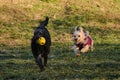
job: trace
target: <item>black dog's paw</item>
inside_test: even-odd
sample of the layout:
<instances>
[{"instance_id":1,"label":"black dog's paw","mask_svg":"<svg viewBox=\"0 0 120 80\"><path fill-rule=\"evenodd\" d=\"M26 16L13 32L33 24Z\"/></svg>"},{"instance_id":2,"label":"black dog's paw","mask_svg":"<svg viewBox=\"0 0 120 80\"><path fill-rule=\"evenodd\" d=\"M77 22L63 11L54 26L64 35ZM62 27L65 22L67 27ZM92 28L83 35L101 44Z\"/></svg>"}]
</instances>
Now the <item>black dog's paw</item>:
<instances>
[{"instance_id":1,"label":"black dog's paw","mask_svg":"<svg viewBox=\"0 0 120 80\"><path fill-rule=\"evenodd\" d=\"M41 71L39 72L42 72L46 70L43 68L39 70Z\"/></svg>"}]
</instances>

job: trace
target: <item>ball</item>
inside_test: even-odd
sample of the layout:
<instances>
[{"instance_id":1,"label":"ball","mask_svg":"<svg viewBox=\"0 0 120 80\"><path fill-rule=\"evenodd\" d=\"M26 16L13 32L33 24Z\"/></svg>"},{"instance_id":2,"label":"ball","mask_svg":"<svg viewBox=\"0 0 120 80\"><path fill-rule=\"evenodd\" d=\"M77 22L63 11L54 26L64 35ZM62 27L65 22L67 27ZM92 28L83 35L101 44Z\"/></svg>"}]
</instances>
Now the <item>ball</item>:
<instances>
[{"instance_id":1,"label":"ball","mask_svg":"<svg viewBox=\"0 0 120 80\"><path fill-rule=\"evenodd\" d=\"M40 37L37 41L37 43L41 45L45 45L46 41L44 37Z\"/></svg>"}]
</instances>

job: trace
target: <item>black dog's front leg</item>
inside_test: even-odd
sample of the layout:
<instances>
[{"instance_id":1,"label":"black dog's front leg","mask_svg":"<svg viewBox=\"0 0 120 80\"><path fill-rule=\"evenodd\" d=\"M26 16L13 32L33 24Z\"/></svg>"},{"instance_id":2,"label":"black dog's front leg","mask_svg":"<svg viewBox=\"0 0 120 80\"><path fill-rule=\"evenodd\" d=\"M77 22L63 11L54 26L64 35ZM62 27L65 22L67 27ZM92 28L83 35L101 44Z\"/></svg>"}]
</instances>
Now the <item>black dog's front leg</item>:
<instances>
[{"instance_id":1,"label":"black dog's front leg","mask_svg":"<svg viewBox=\"0 0 120 80\"><path fill-rule=\"evenodd\" d=\"M44 66L42 62L42 58L41 54L39 54L36 59L36 63L37 63L41 71L42 71L46 70L44 68Z\"/></svg>"},{"instance_id":2,"label":"black dog's front leg","mask_svg":"<svg viewBox=\"0 0 120 80\"><path fill-rule=\"evenodd\" d=\"M47 64L48 55L47 57L47 55L45 56L44 57L44 66L48 65Z\"/></svg>"},{"instance_id":3,"label":"black dog's front leg","mask_svg":"<svg viewBox=\"0 0 120 80\"><path fill-rule=\"evenodd\" d=\"M44 58L44 66L46 66L47 65L48 55L50 52L50 47L48 45L45 49Z\"/></svg>"},{"instance_id":4,"label":"black dog's front leg","mask_svg":"<svg viewBox=\"0 0 120 80\"><path fill-rule=\"evenodd\" d=\"M44 66L43 66L41 54L39 50L38 45L33 42L32 41L31 46L32 52L36 62L42 72L44 70Z\"/></svg>"}]
</instances>

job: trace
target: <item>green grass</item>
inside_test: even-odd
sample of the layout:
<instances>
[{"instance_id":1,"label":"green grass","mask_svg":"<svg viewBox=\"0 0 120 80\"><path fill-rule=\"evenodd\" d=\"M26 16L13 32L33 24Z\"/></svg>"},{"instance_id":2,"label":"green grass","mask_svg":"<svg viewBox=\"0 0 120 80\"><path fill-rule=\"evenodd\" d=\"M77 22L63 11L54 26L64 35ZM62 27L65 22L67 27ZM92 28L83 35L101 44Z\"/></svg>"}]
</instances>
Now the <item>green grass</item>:
<instances>
[{"instance_id":1,"label":"green grass","mask_svg":"<svg viewBox=\"0 0 120 80\"><path fill-rule=\"evenodd\" d=\"M89 52L85 54L81 54L81 56L79 57L75 57L75 56L72 49L71 49L68 47L72 45L72 43L53 43L52 47L51 48L51 53L49 56L48 66L47 66L45 71L41 73L40 74L39 69L37 65L35 64L34 59L31 53L30 48L30 47L20 46L15 48L10 48L3 52L1 52L0 59L1 62L0 63L1 70L0 75L1 73L1 79L7 80L8 79L16 80L17 79L31 79L29 80L36 79L40 79L55 80L68 79L72 80L73 79L77 80L81 79L85 80L90 79L99 80L103 79L108 80L119 79L120 75L119 66L120 66L119 59L120 61L119 53L120 49L119 51L120 46L117 44L95 44L95 49L93 52Z\"/></svg>"},{"instance_id":2,"label":"green grass","mask_svg":"<svg viewBox=\"0 0 120 80\"><path fill-rule=\"evenodd\" d=\"M31 0L27 1L23 0L13 0L13 2L10 0L1 0L0 9L0 18L1 16L0 23L0 80L34 80L32 79L39 80L120 80L120 56L119 58L120 54L119 55L120 49L120 23L119 25L120 19L120 0L108 0L104 1L100 0L93 1L95 0L71 0L67 1L63 0ZM51 51L49 55L48 64L45 71L41 73L40 73L39 69L34 60L30 47L31 37L32 39L34 29L39 25L39 21L44 20L45 16L49 16L50 17L50 21L47 27L50 32L52 38L52 42ZM77 58L74 54L72 47L73 47L72 35L71 34L73 31L75 26L81 26L85 29L89 31L90 31L90 35L93 37L94 43L94 51L92 52L88 52L85 54L81 54L81 56Z\"/></svg>"}]
</instances>

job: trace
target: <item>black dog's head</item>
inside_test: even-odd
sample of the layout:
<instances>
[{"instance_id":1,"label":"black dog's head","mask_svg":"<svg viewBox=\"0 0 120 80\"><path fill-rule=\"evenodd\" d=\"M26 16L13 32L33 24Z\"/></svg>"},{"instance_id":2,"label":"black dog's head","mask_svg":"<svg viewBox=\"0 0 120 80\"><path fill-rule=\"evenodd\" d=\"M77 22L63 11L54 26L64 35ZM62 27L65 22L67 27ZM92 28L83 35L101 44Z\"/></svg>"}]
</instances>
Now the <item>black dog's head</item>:
<instances>
[{"instance_id":1,"label":"black dog's head","mask_svg":"<svg viewBox=\"0 0 120 80\"><path fill-rule=\"evenodd\" d=\"M34 33L34 39L36 40L40 37L44 37L45 31L44 33L44 29L38 28L40 29L36 29Z\"/></svg>"}]
</instances>

